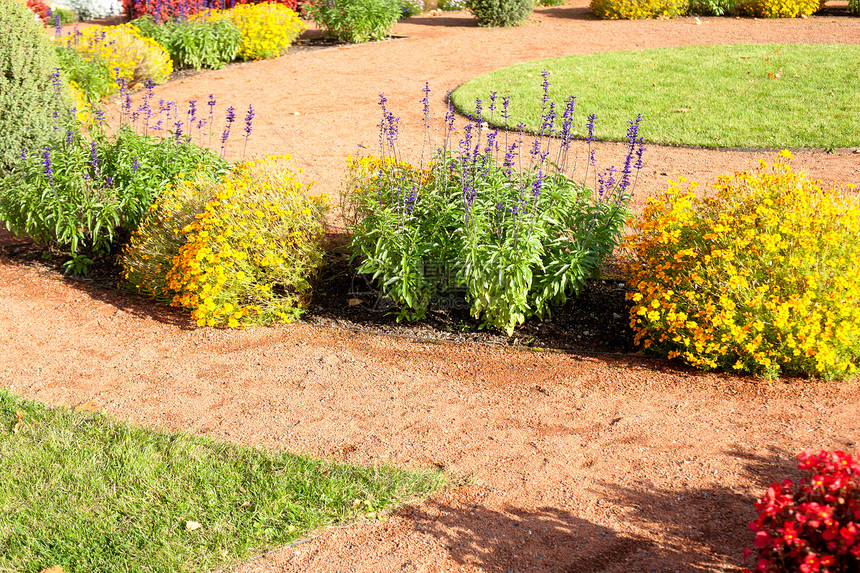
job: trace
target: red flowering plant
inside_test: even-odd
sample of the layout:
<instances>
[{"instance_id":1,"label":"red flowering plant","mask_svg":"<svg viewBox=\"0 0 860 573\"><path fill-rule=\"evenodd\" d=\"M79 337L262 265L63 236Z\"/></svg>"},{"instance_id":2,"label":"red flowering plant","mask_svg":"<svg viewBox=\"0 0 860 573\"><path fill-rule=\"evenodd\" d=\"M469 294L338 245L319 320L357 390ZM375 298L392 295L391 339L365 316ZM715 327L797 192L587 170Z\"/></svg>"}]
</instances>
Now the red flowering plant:
<instances>
[{"instance_id":1,"label":"red flowering plant","mask_svg":"<svg viewBox=\"0 0 860 573\"><path fill-rule=\"evenodd\" d=\"M27 4L28 8L36 14L43 22L48 23L49 7L41 0L27 0Z\"/></svg>"},{"instance_id":2,"label":"red flowering plant","mask_svg":"<svg viewBox=\"0 0 860 573\"><path fill-rule=\"evenodd\" d=\"M759 517L748 526L756 533L753 549L744 549L746 559L757 553L757 562L754 571L765 573L801 572L806 573L847 573L860 571L860 453L856 459L841 451L828 452L822 451L817 454L806 452L799 454L799 468L809 474L796 485L790 478L771 485L764 496L755 502Z\"/></svg>"}]
</instances>

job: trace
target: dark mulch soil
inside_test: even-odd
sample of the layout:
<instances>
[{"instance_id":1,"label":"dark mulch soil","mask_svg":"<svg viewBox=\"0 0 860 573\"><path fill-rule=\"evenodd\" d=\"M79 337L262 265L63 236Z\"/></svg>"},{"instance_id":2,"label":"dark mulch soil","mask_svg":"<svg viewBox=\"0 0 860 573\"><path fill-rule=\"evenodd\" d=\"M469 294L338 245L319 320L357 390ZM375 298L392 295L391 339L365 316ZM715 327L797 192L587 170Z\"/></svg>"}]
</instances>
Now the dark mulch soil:
<instances>
[{"instance_id":1,"label":"dark mulch soil","mask_svg":"<svg viewBox=\"0 0 860 573\"><path fill-rule=\"evenodd\" d=\"M330 236L331 252L320 274L313 298L301 321L321 326L428 341L450 341L594 353L634 353L632 330L629 326L629 304L625 299L626 286L616 265L610 263L602 272L603 278L591 280L577 298L572 298L561 308L552 309L551 316L546 321L532 320L518 328L510 338L503 332L478 328L481 323L471 317L465 300L454 298L440 302L428 314L427 319L417 322L398 322L389 301L381 297L367 277L355 273L344 247L346 239L343 235ZM29 241L16 239L4 231L0 231L0 261L38 267L61 276L66 257ZM86 276L63 276L70 282L114 290L119 288L120 267L115 257L97 260Z\"/></svg>"}]
</instances>

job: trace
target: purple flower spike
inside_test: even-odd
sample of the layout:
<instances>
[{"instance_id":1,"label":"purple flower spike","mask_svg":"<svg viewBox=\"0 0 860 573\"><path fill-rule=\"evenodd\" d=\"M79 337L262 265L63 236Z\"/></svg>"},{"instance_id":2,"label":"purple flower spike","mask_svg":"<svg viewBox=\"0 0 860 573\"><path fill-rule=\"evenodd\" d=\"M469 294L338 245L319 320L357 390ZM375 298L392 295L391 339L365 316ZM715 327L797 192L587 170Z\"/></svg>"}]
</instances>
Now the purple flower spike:
<instances>
[{"instance_id":1,"label":"purple flower spike","mask_svg":"<svg viewBox=\"0 0 860 573\"><path fill-rule=\"evenodd\" d=\"M542 188L543 184L546 174L541 170L539 170L536 178L533 184L533 198L538 199L541 193Z\"/></svg>"},{"instance_id":2,"label":"purple flower spike","mask_svg":"<svg viewBox=\"0 0 860 573\"><path fill-rule=\"evenodd\" d=\"M53 186L54 182L54 171L52 165L52 160L51 155L52 147L46 146L42 155L43 159L43 174L48 178L50 186Z\"/></svg>"},{"instance_id":3,"label":"purple flower spike","mask_svg":"<svg viewBox=\"0 0 860 573\"><path fill-rule=\"evenodd\" d=\"M252 124L255 114L253 108L250 104L245 117L245 130L244 128L246 138L250 136L252 132Z\"/></svg>"},{"instance_id":4,"label":"purple flower spike","mask_svg":"<svg viewBox=\"0 0 860 573\"><path fill-rule=\"evenodd\" d=\"M587 137L587 141L590 143L594 141L593 135L596 116L595 114L591 114L588 116L587 127L588 133Z\"/></svg>"},{"instance_id":5,"label":"purple flower spike","mask_svg":"<svg viewBox=\"0 0 860 573\"><path fill-rule=\"evenodd\" d=\"M425 82L425 86L422 90L424 97L420 100L423 106L423 116L425 129L429 129L430 110L429 103L429 92L430 94L429 82Z\"/></svg>"}]
</instances>

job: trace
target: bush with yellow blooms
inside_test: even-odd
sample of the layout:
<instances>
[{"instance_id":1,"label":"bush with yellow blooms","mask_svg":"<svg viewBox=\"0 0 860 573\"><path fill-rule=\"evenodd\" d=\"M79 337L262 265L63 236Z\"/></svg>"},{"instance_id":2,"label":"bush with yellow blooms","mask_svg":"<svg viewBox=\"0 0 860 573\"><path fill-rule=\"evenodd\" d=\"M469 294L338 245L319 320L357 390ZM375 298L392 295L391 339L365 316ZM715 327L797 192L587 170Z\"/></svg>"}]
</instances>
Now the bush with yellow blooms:
<instances>
[{"instance_id":1,"label":"bush with yellow blooms","mask_svg":"<svg viewBox=\"0 0 860 573\"><path fill-rule=\"evenodd\" d=\"M308 26L299 18L297 13L282 4L261 3L259 4L241 4L227 10L209 10L194 15L191 20L217 20L225 18L231 19L242 34L242 47L238 55L243 59L250 60L273 58L284 54L290 46Z\"/></svg>"},{"instance_id":2,"label":"bush with yellow blooms","mask_svg":"<svg viewBox=\"0 0 860 573\"><path fill-rule=\"evenodd\" d=\"M315 275L323 260L324 221L329 205L327 196L310 194L310 185L301 184L287 157L269 157L241 164L217 182L202 175L192 177L167 191L132 238L123 256L124 277L131 289L189 310L199 326L221 326L234 327L296 320L309 300Z\"/></svg>"},{"instance_id":3,"label":"bush with yellow blooms","mask_svg":"<svg viewBox=\"0 0 860 573\"><path fill-rule=\"evenodd\" d=\"M631 222L635 232L624 243L635 255L627 270L633 290L627 296L632 301L631 322L637 343L670 358L679 358L698 368L748 372L768 377L807 374L827 379L853 377L860 361L860 217L860 199L854 190L824 190L788 165L792 154L783 150L770 170L763 160L759 169L719 178L714 197L700 200L676 183L658 197L650 199L640 219Z\"/></svg>"}]
</instances>

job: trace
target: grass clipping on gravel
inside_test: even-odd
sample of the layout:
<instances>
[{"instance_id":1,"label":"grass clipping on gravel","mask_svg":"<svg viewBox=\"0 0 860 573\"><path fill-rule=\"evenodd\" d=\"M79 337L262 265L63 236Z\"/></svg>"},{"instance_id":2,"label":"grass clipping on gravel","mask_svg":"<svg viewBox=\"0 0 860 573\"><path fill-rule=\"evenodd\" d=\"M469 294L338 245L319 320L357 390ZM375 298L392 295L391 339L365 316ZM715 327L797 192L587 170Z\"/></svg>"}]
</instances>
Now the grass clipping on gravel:
<instances>
[{"instance_id":1,"label":"grass clipping on gravel","mask_svg":"<svg viewBox=\"0 0 860 573\"><path fill-rule=\"evenodd\" d=\"M476 96L482 99L486 117L492 90L510 98L508 127L524 123L528 131L539 132L541 125L542 99L541 71L550 70L550 97L561 114L563 99L573 94L577 99L575 127L583 138L588 114L596 114L595 135L596 139L623 140L630 118L641 112L643 119L640 135L652 143L708 147L795 148L831 148L860 146L860 45L834 44L763 44L670 48L578 55L535 61L504 68L468 81L452 94L453 105L462 113L474 114ZM498 99L493 123L503 126Z\"/></svg>"},{"instance_id":2,"label":"grass clipping on gravel","mask_svg":"<svg viewBox=\"0 0 860 573\"><path fill-rule=\"evenodd\" d=\"M120 423L103 414L79 414L64 408L49 408L0 391L0 571L38 572L49 566L60 565L68 572L169 571L203 571L255 555L265 549L288 543L319 527L373 515L393 504L424 497L442 485L442 474L408 472L389 467L365 468L263 451L182 434L168 434Z\"/></svg>"}]
</instances>

